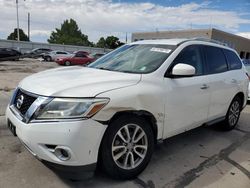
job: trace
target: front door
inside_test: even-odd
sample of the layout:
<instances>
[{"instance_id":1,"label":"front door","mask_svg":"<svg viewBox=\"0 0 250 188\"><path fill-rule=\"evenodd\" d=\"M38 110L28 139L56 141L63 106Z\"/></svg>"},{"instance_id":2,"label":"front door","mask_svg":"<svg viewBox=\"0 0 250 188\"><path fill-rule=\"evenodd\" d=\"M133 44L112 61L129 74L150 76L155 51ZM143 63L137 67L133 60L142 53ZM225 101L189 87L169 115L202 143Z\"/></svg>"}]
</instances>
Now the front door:
<instances>
[{"instance_id":1,"label":"front door","mask_svg":"<svg viewBox=\"0 0 250 188\"><path fill-rule=\"evenodd\" d=\"M173 66L180 63L192 65L196 70L195 76L190 77L164 78L164 84L166 89L165 106L164 133L164 138L170 137L179 133L193 128L202 124L207 121L208 112L210 99L210 91L208 83L207 76L203 74L205 73L204 58L201 49L199 45L192 45L184 48L175 59L168 70L168 73L171 73Z\"/></svg>"}]
</instances>

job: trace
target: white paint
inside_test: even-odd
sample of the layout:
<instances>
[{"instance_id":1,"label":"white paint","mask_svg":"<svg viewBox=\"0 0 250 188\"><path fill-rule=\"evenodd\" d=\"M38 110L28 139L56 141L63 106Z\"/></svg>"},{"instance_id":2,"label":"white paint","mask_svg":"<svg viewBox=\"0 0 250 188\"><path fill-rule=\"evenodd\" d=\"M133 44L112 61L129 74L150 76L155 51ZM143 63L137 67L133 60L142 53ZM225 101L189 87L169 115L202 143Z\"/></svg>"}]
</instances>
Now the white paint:
<instances>
[{"instance_id":1,"label":"white paint","mask_svg":"<svg viewBox=\"0 0 250 188\"><path fill-rule=\"evenodd\" d=\"M245 96L244 106L248 95L248 85L249 81L245 73L245 69L235 70L217 74L188 77L174 79L164 77L166 71L177 55L187 46L196 44L201 45L209 45L227 49L229 48L208 42L194 41L189 41L181 44L156 71L146 74L134 74L108 71L91 68L77 67L61 68L45 71L25 78L18 86L25 90L40 95L62 97L72 97L91 98L89 97L109 98L110 102L89 120L46 123L33 123L25 124L20 122L7 107L6 116L16 125L18 136L41 158L56 163L67 165L84 165L97 162L98 151L106 126L99 123L98 121L107 121L111 119L115 113L122 111L133 110L137 111L141 110L150 112L156 118L158 131L157 139L164 139L201 125L206 122L225 115L234 96L239 92L243 92ZM70 161L64 162L58 160L41 146L41 144L46 144L66 146L72 151L72 157ZM140 41L132 44L161 44L174 45L184 40L179 39L175 40L169 40ZM185 65L179 65L185 70L189 69L188 74L195 71ZM205 84L209 86L205 91L200 88ZM237 83L232 83L232 79L236 79Z\"/></svg>"}]
</instances>

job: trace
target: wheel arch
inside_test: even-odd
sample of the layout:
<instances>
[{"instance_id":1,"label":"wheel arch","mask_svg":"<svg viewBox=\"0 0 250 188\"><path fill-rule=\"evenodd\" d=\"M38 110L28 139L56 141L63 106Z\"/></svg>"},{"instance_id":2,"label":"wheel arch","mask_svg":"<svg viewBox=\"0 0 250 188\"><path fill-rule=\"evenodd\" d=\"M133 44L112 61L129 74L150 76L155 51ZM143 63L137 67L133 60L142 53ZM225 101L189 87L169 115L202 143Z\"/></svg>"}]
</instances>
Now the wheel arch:
<instances>
[{"instance_id":1,"label":"wheel arch","mask_svg":"<svg viewBox=\"0 0 250 188\"><path fill-rule=\"evenodd\" d=\"M109 125L112 121L113 121L122 116L135 116L140 117L144 119L148 122L149 122L151 128L153 132L155 145L157 143L158 129L157 125L157 121L154 115L151 113L147 111L143 110L127 110L125 111L120 111L115 113L108 121L102 123ZM102 145L103 141L103 137L104 138L108 128L106 129L100 144L98 151L98 156L97 161L99 164L100 160L100 152Z\"/></svg>"},{"instance_id":2,"label":"wheel arch","mask_svg":"<svg viewBox=\"0 0 250 188\"><path fill-rule=\"evenodd\" d=\"M129 111L124 111L116 112L109 121L108 123L109 123L113 121L121 116L135 116L140 117L144 119L148 122L149 122L150 125L154 134L154 138L156 142L158 133L157 121L153 114L145 110L127 110Z\"/></svg>"},{"instance_id":3,"label":"wheel arch","mask_svg":"<svg viewBox=\"0 0 250 188\"><path fill-rule=\"evenodd\" d=\"M234 96L233 100L235 97L239 97L240 98L242 103L241 110L243 109L244 101L245 101L245 97L243 92L239 92Z\"/></svg>"}]
</instances>

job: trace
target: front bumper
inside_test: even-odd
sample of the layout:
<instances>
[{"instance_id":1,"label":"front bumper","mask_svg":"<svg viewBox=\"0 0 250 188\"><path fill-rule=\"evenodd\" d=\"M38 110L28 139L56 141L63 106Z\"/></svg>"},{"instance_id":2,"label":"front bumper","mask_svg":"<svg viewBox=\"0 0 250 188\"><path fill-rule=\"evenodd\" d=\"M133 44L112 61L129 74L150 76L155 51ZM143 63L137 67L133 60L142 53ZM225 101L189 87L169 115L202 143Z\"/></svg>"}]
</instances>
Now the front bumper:
<instances>
[{"instance_id":1,"label":"front bumper","mask_svg":"<svg viewBox=\"0 0 250 188\"><path fill-rule=\"evenodd\" d=\"M25 123L19 120L12 112L8 106L6 111L6 115L7 121L11 122L16 128L16 133L18 137L28 150L39 159L52 163L65 166L81 166L95 164L97 161L98 153L101 142L103 136L107 126L104 125L96 121L89 119L78 121L56 122ZM66 160L60 160L53 152L53 147L58 147L65 148L70 154L70 159Z\"/></svg>"},{"instance_id":2,"label":"front bumper","mask_svg":"<svg viewBox=\"0 0 250 188\"><path fill-rule=\"evenodd\" d=\"M55 172L60 176L63 178L65 178L73 180L77 180L88 179L92 177L93 177L95 169L96 169L96 164L93 164L81 166L69 166L61 165L42 160L42 163L49 168Z\"/></svg>"}]
</instances>

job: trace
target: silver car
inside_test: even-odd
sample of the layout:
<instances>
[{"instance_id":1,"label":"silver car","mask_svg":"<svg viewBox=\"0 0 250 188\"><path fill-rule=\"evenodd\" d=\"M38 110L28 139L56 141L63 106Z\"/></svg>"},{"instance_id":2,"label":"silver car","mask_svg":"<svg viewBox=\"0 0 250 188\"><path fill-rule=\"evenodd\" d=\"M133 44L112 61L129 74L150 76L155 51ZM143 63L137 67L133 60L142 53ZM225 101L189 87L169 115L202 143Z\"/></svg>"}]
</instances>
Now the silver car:
<instances>
[{"instance_id":1,"label":"silver car","mask_svg":"<svg viewBox=\"0 0 250 188\"><path fill-rule=\"evenodd\" d=\"M64 57L68 57L72 56L72 54L68 52L64 51L52 51L48 53L44 55L43 54L43 59L46 61L54 61L58 58Z\"/></svg>"}]
</instances>

